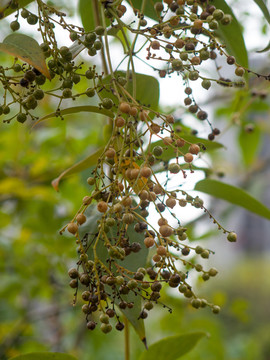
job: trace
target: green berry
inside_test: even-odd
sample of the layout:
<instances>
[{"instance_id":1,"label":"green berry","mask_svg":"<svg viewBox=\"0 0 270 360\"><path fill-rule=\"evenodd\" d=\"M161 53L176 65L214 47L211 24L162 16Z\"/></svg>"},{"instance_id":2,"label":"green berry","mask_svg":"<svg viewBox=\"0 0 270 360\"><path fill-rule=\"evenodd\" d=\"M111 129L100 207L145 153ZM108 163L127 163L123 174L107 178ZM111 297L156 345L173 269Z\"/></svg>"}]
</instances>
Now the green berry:
<instances>
[{"instance_id":1,"label":"green berry","mask_svg":"<svg viewBox=\"0 0 270 360\"><path fill-rule=\"evenodd\" d=\"M201 304L201 303L200 299L192 299L191 302L192 307L196 308L196 309L200 308Z\"/></svg>"},{"instance_id":2,"label":"green berry","mask_svg":"<svg viewBox=\"0 0 270 360\"><path fill-rule=\"evenodd\" d=\"M85 73L86 78L89 79L93 79L95 75L95 72L91 70L87 70Z\"/></svg>"},{"instance_id":3,"label":"green berry","mask_svg":"<svg viewBox=\"0 0 270 360\"><path fill-rule=\"evenodd\" d=\"M245 71L245 69L241 67L238 67L235 69L235 73L237 76L241 76L240 77L244 75Z\"/></svg>"},{"instance_id":4,"label":"green berry","mask_svg":"<svg viewBox=\"0 0 270 360\"><path fill-rule=\"evenodd\" d=\"M97 26L95 29L95 33L100 36L102 36L103 35L105 31L104 27L100 26Z\"/></svg>"},{"instance_id":5,"label":"green berry","mask_svg":"<svg viewBox=\"0 0 270 360\"><path fill-rule=\"evenodd\" d=\"M173 59L172 64L172 68L177 71L179 71L183 70L183 65L182 61L177 59Z\"/></svg>"},{"instance_id":6,"label":"green berry","mask_svg":"<svg viewBox=\"0 0 270 360\"><path fill-rule=\"evenodd\" d=\"M7 115L8 114L10 113L10 107L8 106L3 106L3 114Z\"/></svg>"},{"instance_id":7,"label":"green berry","mask_svg":"<svg viewBox=\"0 0 270 360\"><path fill-rule=\"evenodd\" d=\"M43 85L46 81L46 77L42 74L37 76L36 77L35 81L37 85Z\"/></svg>"},{"instance_id":8,"label":"green berry","mask_svg":"<svg viewBox=\"0 0 270 360\"><path fill-rule=\"evenodd\" d=\"M101 326L101 331L106 334L110 332L112 330L112 326L109 324L102 323Z\"/></svg>"},{"instance_id":9,"label":"green berry","mask_svg":"<svg viewBox=\"0 0 270 360\"><path fill-rule=\"evenodd\" d=\"M94 185L95 183L95 178L91 177L90 176L87 180L87 183L90 185Z\"/></svg>"},{"instance_id":10,"label":"green berry","mask_svg":"<svg viewBox=\"0 0 270 360\"><path fill-rule=\"evenodd\" d=\"M101 314L99 318L100 322L105 324L109 324L109 316L106 314Z\"/></svg>"},{"instance_id":11,"label":"green berry","mask_svg":"<svg viewBox=\"0 0 270 360\"><path fill-rule=\"evenodd\" d=\"M29 13L26 9L22 9L21 12L21 17L26 19L29 15Z\"/></svg>"},{"instance_id":12,"label":"green berry","mask_svg":"<svg viewBox=\"0 0 270 360\"><path fill-rule=\"evenodd\" d=\"M155 146L153 150L153 152L154 156L158 157L162 155L163 151L163 148L160 146Z\"/></svg>"},{"instance_id":13,"label":"green berry","mask_svg":"<svg viewBox=\"0 0 270 360\"><path fill-rule=\"evenodd\" d=\"M112 108L114 104L113 101L109 98L104 98L102 101L102 106L106 109L110 109Z\"/></svg>"},{"instance_id":14,"label":"green berry","mask_svg":"<svg viewBox=\"0 0 270 360\"><path fill-rule=\"evenodd\" d=\"M221 20L224 16L224 12L222 10L218 9L216 9L212 14L216 21L217 20Z\"/></svg>"},{"instance_id":15,"label":"green berry","mask_svg":"<svg viewBox=\"0 0 270 360\"><path fill-rule=\"evenodd\" d=\"M93 47L97 50L100 50L102 47L102 42L100 41L95 41L93 46L95 46Z\"/></svg>"},{"instance_id":16,"label":"green berry","mask_svg":"<svg viewBox=\"0 0 270 360\"><path fill-rule=\"evenodd\" d=\"M95 89L89 88L88 88L85 93L88 97L93 97L95 94Z\"/></svg>"},{"instance_id":17,"label":"green berry","mask_svg":"<svg viewBox=\"0 0 270 360\"><path fill-rule=\"evenodd\" d=\"M33 25L35 25L38 21L38 17L36 15L32 14L30 14L27 18L27 20L28 24Z\"/></svg>"},{"instance_id":18,"label":"green berry","mask_svg":"<svg viewBox=\"0 0 270 360\"><path fill-rule=\"evenodd\" d=\"M44 98L44 94L43 90L39 89L35 90L33 94L36 99L36 100L40 100Z\"/></svg>"},{"instance_id":19,"label":"green berry","mask_svg":"<svg viewBox=\"0 0 270 360\"><path fill-rule=\"evenodd\" d=\"M78 74L73 74L72 78L72 82L75 84L79 83L81 79L80 75Z\"/></svg>"},{"instance_id":20,"label":"green berry","mask_svg":"<svg viewBox=\"0 0 270 360\"><path fill-rule=\"evenodd\" d=\"M231 242L236 242L237 240L237 234L234 232L230 232L227 236L227 240Z\"/></svg>"},{"instance_id":21,"label":"green berry","mask_svg":"<svg viewBox=\"0 0 270 360\"><path fill-rule=\"evenodd\" d=\"M72 90L68 88L65 88L62 93L62 95L64 98L68 98L72 97Z\"/></svg>"},{"instance_id":22,"label":"green berry","mask_svg":"<svg viewBox=\"0 0 270 360\"><path fill-rule=\"evenodd\" d=\"M77 41L78 35L75 31L71 31L73 32L70 32L70 36L69 36L72 42L73 40L73 43L76 39Z\"/></svg>"},{"instance_id":23,"label":"green berry","mask_svg":"<svg viewBox=\"0 0 270 360\"><path fill-rule=\"evenodd\" d=\"M224 25L228 25L232 22L232 18L231 15L227 14L225 14L223 18L221 20L221 24Z\"/></svg>"},{"instance_id":24,"label":"green berry","mask_svg":"<svg viewBox=\"0 0 270 360\"><path fill-rule=\"evenodd\" d=\"M181 166L180 168L179 164L175 163L171 164L170 164L168 168L168 169L171 173L175 174L179 173L180 169L181 171Z\"/></svg>"},{"instance_id":25,"label":"green berry","mask_svg":"<svg viewBox=\"0 0 270 360\"><path fill-rule=\"evenodd\" d=\"M192 81L194 81L198 79L199 77L199 73L196 71L192 71L190 72L189 73L189 79Z\"/></svg>"},{"instance_id":26,"label":"green berry","mask_svg":"<svg viewBox=\"0 0 270 360\"><path fill-rule=\"evenodd\" d=\"M220 311L220 307L216 305L215 304L212 308L212 312L215 314L218 314Z\"/></svg>"},{"instance_id":27,"label":"green berry","mask_svg":"<svg viewBox=\"0 0 270 360\"><path fill-rule=\"evenodd\" d=\"M20 113L16 116L18 117L16 118L18 122L23 123L25 122L27 118L26 114L22 113Z\"/></svg>"},{"instance_id":28,"label":"green berry","mask_svg":"<svg viewBox=\"0 0 270 360\"><path fill-rule=\"evenodd\" d=\"M209 24L209 28L213 30L216 30L217 29L219 25L217 21L216 20L212 20Z\"/></svg>"},{"instance_id":29,"label":"green berry","mask_svg":"<svg viewBox=\"0 0 270 360\"><path fill-rule=\"evenodd\" d=\"M71 79L65 79L62 84L62 88L65 89L71 89L73 87L73 83Z\"/></svg>"},{"instance_id":30,"label":"green berry","mask_svg":"<svg viewBox=\"0 0 270 360\"><path fill-rule=\"evenodd\" d=\"M16 31L20 29L20 23L17 21L13 21L10 23L10 27L12 31Z\"/></svg>"},{"instance_id":31,"label":"green berry","mask_svg":"<svg viewBox=\"0 0 270 360\"><path fill-rule=\"evenodd\" d=\"M202 254L201 252L201 257L205 259L208 259L209 257L209 251L207 250L203 250Z\"/></svg>"},{"instance_id":32,"label":"green berry","mask_svg":"<svg viewBox=\"0 0 270 360\"><path fill-rule=\"evenodd\" d=\"M211 87L211 81L206 79L204 79L201 84L202 87L207 90Z\"/></svg>"},{"instance_id":33,"label":"green berry","mask_svg":"<svg viewBox=\"0 0 270 360\"><path fill-rule=\"evenodd\" d=\"M15 64L13 68L13 69L15 72L19 72L22 71L22 68L20 64Z\"/></svg>"},{"instance_id":34,"label":"green berry","mask_svg":"<svg viewBox=\"0 0 270 360\"><path fill-rule=\"evenodd\" d=\"M218 272L217 269L213 268L211 268L208 273L210 273L208 274L212 277L216 276Z\"/></svg>"}]
</instances>

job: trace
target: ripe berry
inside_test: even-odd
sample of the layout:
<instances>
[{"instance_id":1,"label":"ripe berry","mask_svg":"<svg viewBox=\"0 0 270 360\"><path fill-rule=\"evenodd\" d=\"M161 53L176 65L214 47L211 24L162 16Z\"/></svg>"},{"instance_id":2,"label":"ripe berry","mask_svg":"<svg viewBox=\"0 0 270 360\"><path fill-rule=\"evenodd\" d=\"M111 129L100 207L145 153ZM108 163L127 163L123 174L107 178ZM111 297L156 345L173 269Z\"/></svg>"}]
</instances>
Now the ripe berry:
<instances>
[{"instance_id":1,"label":"ripe berry","mask_svg":"<svg viewBox=\"0 0 270 360\"><path fill-rule=\"evenodd\" d=\"M173 233L173 229L167 225L162 225L161 227L160 225L159 231L162 236L167 237L171 236Z\"/></svg>"},{"instance_id":2,"label":"ripe berry","mask_svg":"<svg viewBox=\"0 0 270 360\"><path fill-rule=\"evenodd\" d=\"M142 177L149 178L151 176L152 172L150 168L145 166L141 168L140 173Z\"/></svg>"},{"instance_id":3,"label":"ripe berry","mask_svg":"<svg viewBox=\"0 0 270 360\"><path fill-rule=\"evenodd\" d=\"M228 56L227 58L227 62L229 65L233 65L235 62L235 58L232 56Z\"/></svg>"},{"instance_id":4,"label":"ripe berry","mask_svg":"<svg viewBox=\"0 0 270 360\"><path fill-rule=\"evenodd\" d=\"M81 213L82 214L78 214L76 218L77 223L80 225L81 225L86 222L86 217L85 215Z\"/></svg>"},{"instance_id":5,"label":"ripe berry","mask_svg":"<svg viewBox=\"0 0 270 360\"><path fill-rule=\"evenodd\" d=\"M192 154L193 154L197 155L200 151L200 147L196 144L192 144L189 148L189 152Z\"/></svg>"},{"instance_id":6,"label":"ripe berry","mask_svg":"<svg viewBox=\"0 0 270 360\"><path fill-rule=\"evenodd\" d=\"M105 213L107 211L108 207L107 203L103 201L100 201L97 205L97 210L102 213Z\"/></svg>"},{"instance_id":7,"label":"ripe berry","mask_svg":"<svg viewBox=\"0 0 270 360\"><path fill-rule=\"evenodd\" d=\"M114 158L116 154L116 152L113 148L109 148L105 153L105 156L108 158Z\"/></svg>"},{"instance_id":8,"label":"ripe berry","mask_svg":"<svg viewBox=\"0 0 270 360\"><path fill-rule=\"evenodd\" d=\"M118 322L115 326L116 330L121 331L124 329L124 324L120 322Z\"/></svg>"},{"instance_id":9,"label":"ripe berry","mask_svg":"<svg viewBox=\"0 0 270 360\"><path fill-rule=\"evenodd\" d=\"M185 162L190 163L193 161L193 155L190 153L186 153L184 156L184 158Z\"/></svg>"},{"instance_id":10,"label":"ripe berry","mask_svg":"<svg viewBox=\"0 0 270 360\"><path fill-rule=\"evenodd\" d=\"M151 42L151 45L152 49L157 50L160 48L160 44L159 41L155 40Z\"/></svg>"},{"instance_id":11,"label":"ripe berry","mask_svg":"<svg viewBox=\"0 0 270 360\"><path fill-rule=\"evenodd\" d=\"M90 330L94 330L96 326L96 323L94 321L91 321L87 322L87 328Z\"/></svg>"},{"instance_id":12,"label":"ripe berry","mask_svg":"<svg viewBox=\"0 0 270 360\"><path fill-rule=\"evenodd\" d=\"M165 247L163 246L158 246L157 250L157 254L161 256L165 256L167 253L167 251ZM158 291L160 290L156 290L154 291Z\"/></svg>"},{"instance_id":13,"label":"ripe berry","mask_svg":"<svg viewBox=\"0 0 270 360\"><path fill-rule=\"evenodd\" d=\"M76 234L78 230L78 225L75 223L69 223L67 227L68 232L73 233L71 234Z\"/></svg>"},{"instance_id":14,"label":"ripe berry","mask_svg":"<svg viewBox=\"0 0 270 360\"><path fill-rule=\"evenodd\" d=\"M198 119L204 121L202 120L206 120L208 116L208 115L205 111L201 110L199 112L198 110L197 117Z\"/></svg>"},{"instance_id":15,"label":"ripe berry","mask_svg":"<svg viewBox=\"0 0 270 360\"><path fill-rule=\"evenodd\" d=\"M176 200L173 198L168 198L166 201L166 205L170 208L174 208L174 207L176 204Z\"/></svg>"},{"instance_id":16,"label":"ripe berry","mask_svg":"<svg viewBox=\"0 0 270 360\"><path fill-rule=\"evenodd\" d=\"M74 279L78 278L79 274L77 269L75 268L71 268L68 272L69 277L73 279Z\"/></svg>"},{"instance_id":17,"label":"ripe berry","mask_svg":"<svg viewBox=\"0 0 270 360\"><path fill-rule=\"evenodd\" d=\"M128 113L130 112L130 105L128 103L124 102L119 105L119 110L123 113L129 114Z\"/></svg>"}]
</instances>

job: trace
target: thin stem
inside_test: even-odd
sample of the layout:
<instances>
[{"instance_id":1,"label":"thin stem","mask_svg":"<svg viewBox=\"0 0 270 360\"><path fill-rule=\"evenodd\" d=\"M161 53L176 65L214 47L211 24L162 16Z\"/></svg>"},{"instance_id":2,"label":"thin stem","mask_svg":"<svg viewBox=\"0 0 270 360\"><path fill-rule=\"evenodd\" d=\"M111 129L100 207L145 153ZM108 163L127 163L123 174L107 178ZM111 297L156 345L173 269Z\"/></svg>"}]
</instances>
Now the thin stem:
<instances>
[{"instance_id":1,"label":"thin stem","mask_svg":"<svg viewBox=\"0 0 270 360\"><path fill-rule=\"evenodd\" d=\"M130 360L130 347L129 330L129 323L127 318L125 316L124 318L124 322L125 328L124 327L125 344L125 360Z\"/></svg>"}]
</instances>

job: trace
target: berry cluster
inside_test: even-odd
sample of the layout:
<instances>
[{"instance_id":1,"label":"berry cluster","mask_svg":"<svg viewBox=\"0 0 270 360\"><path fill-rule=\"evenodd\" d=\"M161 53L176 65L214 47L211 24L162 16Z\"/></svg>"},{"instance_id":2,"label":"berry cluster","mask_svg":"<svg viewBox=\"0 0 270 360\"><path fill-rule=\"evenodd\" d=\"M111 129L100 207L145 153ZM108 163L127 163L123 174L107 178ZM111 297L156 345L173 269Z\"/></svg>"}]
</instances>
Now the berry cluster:
<instances>
[{"instance_id":1,"label":"berry cluster","mask_svg":"<svg viewBox=\"0 0 270 360\"><path fill-rule=\"evenodd\" d=\"M193 96L191 83L200 79L202 88L208 90L213 82L226 86L241 87L245 85L244 79L233 81L221 76L220 67L216 65L218 77L214 79L203 76L201 70L206 60L217 62L218 56L226 57L227 64L235 66L235 75L241 77L248 71L236 63L235 58L227 54L224 46L218 42L215 32L218 27L230 24L232 18L206 0L167 0L155 3L154 8L158 22L148 27L143 7L137 10L129 0L134 20L131 24L124 19L128 8L120 1L97 1L99 9L95 29L89 32L78 26L68 24L65 20L65 14L47 5L41 0L37 0L38 14L33 14L24 8L20 9L17 1L12 1L10 6L17 9L16 20L9 25L13 31L19 30L22 19L26 19L27 23L36 27L43 40L40 46L46 59L50 78L55 80L55 89L45 90L46 77L36 68L26 64L20 64L16 58L13 65L6 68L0 67L0 78L4 91L4 102L0 107L0 114L8 115L15 104L20 109L3 121L8 122L15 118L22 123L28 118L37 119L32 113L44 97L52 97L57 100L56 115L62 118L62 105L66 99L75 100L82 96L99 100L99 108L110 112L111 137L87 181L90 187L89 193L82 199L82 204L73 220L62 229L61 234L65 229L75 237L79 255L76 268L69 269L70 287L74 289L76 301L79 286L83 287L81 298L85 302L81 309L86 315L87 328L93 330L96 326L96 317L92 316L96 311L100 313L101 330L106 334L112 330L110 319L115 318L117 331L124 328L117 311L127 312L142 303L136 314L137 319L145 319L155 304L162 303L161 290L166 285L176 289L188 299L194 308L210 307L214 313L219 313L219 307L197 297L187 275L193 270L201 274L202 279L206 281L217 274L216 268L205 269L199 260L208 259L213 251L197 246L191 246L188 242L188 230L172 211L189 206L207 213L210 219L226 234L229 241L234 242L237 238L236 234L223 228L205 207L202 199L191 196L180 187L169 190L169 178L177 176L181 186L188 172L193 173L193 161L200 157L207 148L198 141L188 141L182 128L176 123L174 115L161 113L136 98L135 74L133 58L143 53L147 64L158 73L161 78L174 74L181 77L185 88L184 106L200 121L206 121L211 129L207 139L212 140L221 132L212 126L207 114L197 103ZM108 35L120 30L127 49L128 69L126 73L113 70ZM100 53L104 70L99 72L93 65L83 71L82 64L76 64L75 57L83 49L91 58ZM55 25L60 26L69 33L69 38L74 44L70 47L57 45ZM84 232L80 230L87 224L87 208L96 212L96 217ZM91 84L82 92L76 92L76 86L83 78ZM149 211L155 211L158 219L156 225L148 222ZM160 167L167 172L167 180L165 184L159 180ZM136 52L135 45L138 37L144 40L143 44ZM135 37L131 45L125 34L126 30ZM136 266L132 267L129 263L131 256ZM153 63L161 64L158 68Z\"/></svg>"}]
</instances>

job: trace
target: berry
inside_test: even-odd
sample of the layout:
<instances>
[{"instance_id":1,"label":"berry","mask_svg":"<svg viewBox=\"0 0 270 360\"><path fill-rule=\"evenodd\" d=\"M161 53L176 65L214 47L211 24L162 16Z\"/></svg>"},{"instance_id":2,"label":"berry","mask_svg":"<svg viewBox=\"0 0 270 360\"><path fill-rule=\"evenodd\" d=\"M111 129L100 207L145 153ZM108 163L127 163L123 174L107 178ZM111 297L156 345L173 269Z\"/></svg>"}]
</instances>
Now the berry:
<instances>
[{"instance_id":1,"label":"berry","mask_svg":"<svg viewBox=\"0 0 270 360\"><path fill-rule=\"evenodd\" d=\"M234 232L230 232L227 236L227 240L231 242L236 242L237 240L237 234Z\"/></svg>"},{"instance_id":2,"label":"berry","mask_svg":"<svg viewBox=\"0 0 270 360\"><path fill-rule=\"evenodd\" d=\"M175 163L173 163L169 165L168 169L171 173L175 174L179 173L180 169L181 171L181 166L180 168L179 164Z\"/></svg>"},{"instance_id":3,"label":"berry","mask_svg":"<svg viewBox=\"0 0 270 360\"><path fill-rule=\"evenodd\" d=\"M160 225L159 231L162 236L167 237L171 236L173 233L173 229L167 225L162 225L161 227Z\"/></svg>"},{"instance_id":4,"label":"berry","mask_svg":"<svg viewBox=\"0 0 270 360\"><path fill-rule=\"evenodd\" d=\"M109 324L102 323L100 329L101 327L101 331L106 334L110 332L112 330L112 326Z\"/></svg>"},{"instance_id":5,"label":"berry","mask_svg":"<svg viewBox=\"0 0 270 360\"><path fill-rule=\"evenodd\" d=\"M149 178L152 174L152 170L148 167L145 166L141 168L140 173L142 177Z\"/></svg>"},{"instance_id":6,"label":"berry","mask_svg":"<svg viewBox=\"0 0 270 360\"><path fill-rule=\"evenodd\" d=\"M29 16L29 12L25 9L22 9L21 12L21 17L25 18L25 19Z\"/></svg>"},{"instance_id":7,"label":"berry","mask_svg":"<svg viewBox=\"0 0 270 360\"><path fill-rule=\"evenodd\" d=\"M32 14L31 13L28 17L27 15L27 20L28 24L33 25L35 25L38 21L38 17L36 15Z\"/></svg>"},{"instance_id":8,"label":"berry","mask_svg":"<svg viewBox=\"0 0 270 360\"><path fill-rule=\"evenodd\" d=\"M69 223L67 227L68 232L70 232L70 233L75 235L77 233L78 229L78 225L75 223Z\"/></svg>"},{"instance_id":9,"label":"berry","mask_svg":"<svg viewBox=\"0 0 270 360\"><path fill-rule=\"evenodd\" d=\"M107 211L108 207L107 203L103 201L100 201L97 205L97 210L102 213L105 213Z\"/></svg>"},{"instance_id":10,"label":"berry","mask_svg":"<svg viewBox=\"0 0 270 360\"><path fill-rule=\"evenodd\" d=\"M152 49L157 50L159 50L160 46L160 45L159 41L155 40L151 42L151 45Z\"/></svg>"},{"instance_id":11,"label":"berry","mask_svg":"<svg viewBox=\"0 0 270 360\"><path fill-rule=\"evenodd\" d=\"M77 223L80 225L81 225L86 222L86 217L85 215L81 213L82 214L78 214L76 218Z\"/></svg>"},{"instance_id":12,"label":"berry","mask_svg":"<svg viewBox=\"0 0 270 360\"><path fill-rule=\"evenodd\" d=\"M199 73L196 71L193 71L189 72L189 79L192 81L196 81L199 77Z\"/></svg>"},{"instance_id":13,"label":"berry","mask_svg":"<svg viewBox=\"0 0 270 360\"><path fill-rule=\"evenodd\" d=\"M182 61L177 59L173 59L172 64L173 71L174 70L179 71L183 70L183 65Z\"/></svg>"},{"instance_id":14,"label":"berry","mask_svg":"<svg viewBox=\"0 0 270 360\"><path fill-rule=\"evenodd\" d=\"M211 87L211 81L206 79L204 79L201 84L202 87L207 90Z\"/></svg>"},{"instance_id":15,"label":"berry","mask_svg":"<svg viewBox=\"0 0 270 360\"><path fill-rule=\"evenodd\" d=\"M119 110L123 113L129 114L130 110L130 105L128 103L124 102L119 105Z\"/></svg>"},{"instance_id":16,"label":"berry","mask_svg":"<svg viewBox=\"0 0 270 360\"><path fill-rule=\"evenodd\" d=\"M10 27L12 31L16 31L20 29L20 23L17 21L13 21L10 23Z\"/></svg>"},{"instance_id":17,"label":"berry","mask_svg":"<svg viewBox=\"0 0 270 360\"><path fill-rule=\"evenodd\" d=\"M44 94L43 90L39 89L35 90L33 94L37 101L38 100L42 100L44 98Z\"/></svg>"},{"instance_id":18,"label":"berry","mask_svg":"<svg viewBox=\"0 0 270 360\"><path fill-rule=\"evenodd\" d=\"M235 73L237 76L241 76L240 77L244 75L245 71L245 69L241 67L238 67L235 69Z\"/></svg>"},{"instance_id":19,"label":"berry","mask_svg":"<svg viewBox=\"0 0 270 360\"><path fill-rule=\"evenodd\" d=\"M110 109L112 108L114 104L113 101L109 98L104 98L102 101L102 106L106 109Z\"/></svg>"},{"instance_id":20,"label":"berry","mask_svg":"<svg viewBox=\"0 0 270 360\"><path fill-rule=\"evenodd\" d=\"M220 307L216 305L215 304L212 308L212 312L215 314L218 314L220 311Z\"/></svg>"},{"instance_id":21,"label":"berry","mask_svg":"<svg viewBox=\"0 0 270 360\"><path fill-rule=\"evenodd\" d=\"M95 89L91 88L88 88L85 92L85 94L89 97L93 97L95 94Z\"/></svg>"},{"instance_id":22,"label":"berry","mask_svg":"<svg viewBox=\"0 0 270 360\"><path fill-rule=\"evenodd\" d=\"M167 253L167 251L165 247L163 246L158 246L157 250L157 254L161 256L165 256ZM156 290L154 291L158 291L160 290Z\"/></svg>"},{"instance_id":23,"label":"berry","mask_svg":"<svg viewBox=\"0 0 270 360\"><path fill-rule=\"evenodd\" d=\"M229 65L233 65L235 62L235 58L232 56L228 56L227 58L227 62Z\"/></svg>"},{"instance_id":24,"label":"berry","mask_svg":"<svg viewBox=\"0 0 270 360\"><path fill-rule=\"evenodd\" d=\"M201 110L199 112L198 110L197 117L198 119L204 121L202 120L206 120L208 116L208 115L205 111Z\"/></svg>"},{"instance_id":25,"label":"berry","mask_svg":"<svg viewBox=\"0 0 270 360\"><path fill-rule=\"evenodd\" d=\"M90 330L94 330L96 326L96 323L94 321L91 321L87 322L87 328Z\"/></svg>"},{"instance_id":26,"label":"berry","mask_svg":"<svg viewBox=\"0 0 270 360\"><path fill-rule=\"evenodd\" d=\"M196 144L192 144L189 148L189 152L192 154L193 154L197 155L200 151L200 147Z\"/></svg>"},{"instance_id":27,"label":"berry","mask_svg":"<svg viewBox=\"0 0 270 360\"><path fill-rule=\"evenodd\" d=\"M71 268L68 272L69 277L72 279L77 279L79 275L78 270L74 268Z\"/></svg>"},{"instance_id":28,"label":"berry","mask_svg":"<svg viewBox=\"0 0 270 360\"><path fill-rule=\"evenodd\" d=\"M27 118L26 114L22 113L19 113L16 118L18 122L23 123L25 122Z\"/></svg>"},{"instance_id":29,"label":"berry","mask_svg":"<svg viewBox=\"0 0 270 360\"><path fill-rule=\"evenodd\" d=\"M159 2L155 3L154 7L157 13L161 13L159 12L163 11L164 7L162 3L163 2Z\"/></svg>"},{"instance_id":30,"label":"berry","mask_svg":"<svg viewBox=\"0 0 270 360\"><path fill-rule=\"evenodd\" d=\"M193 161L193 155L190 153L186 153L184 156L184 158L185 162L190 163Z\"/></svg>"}]
</instances>

